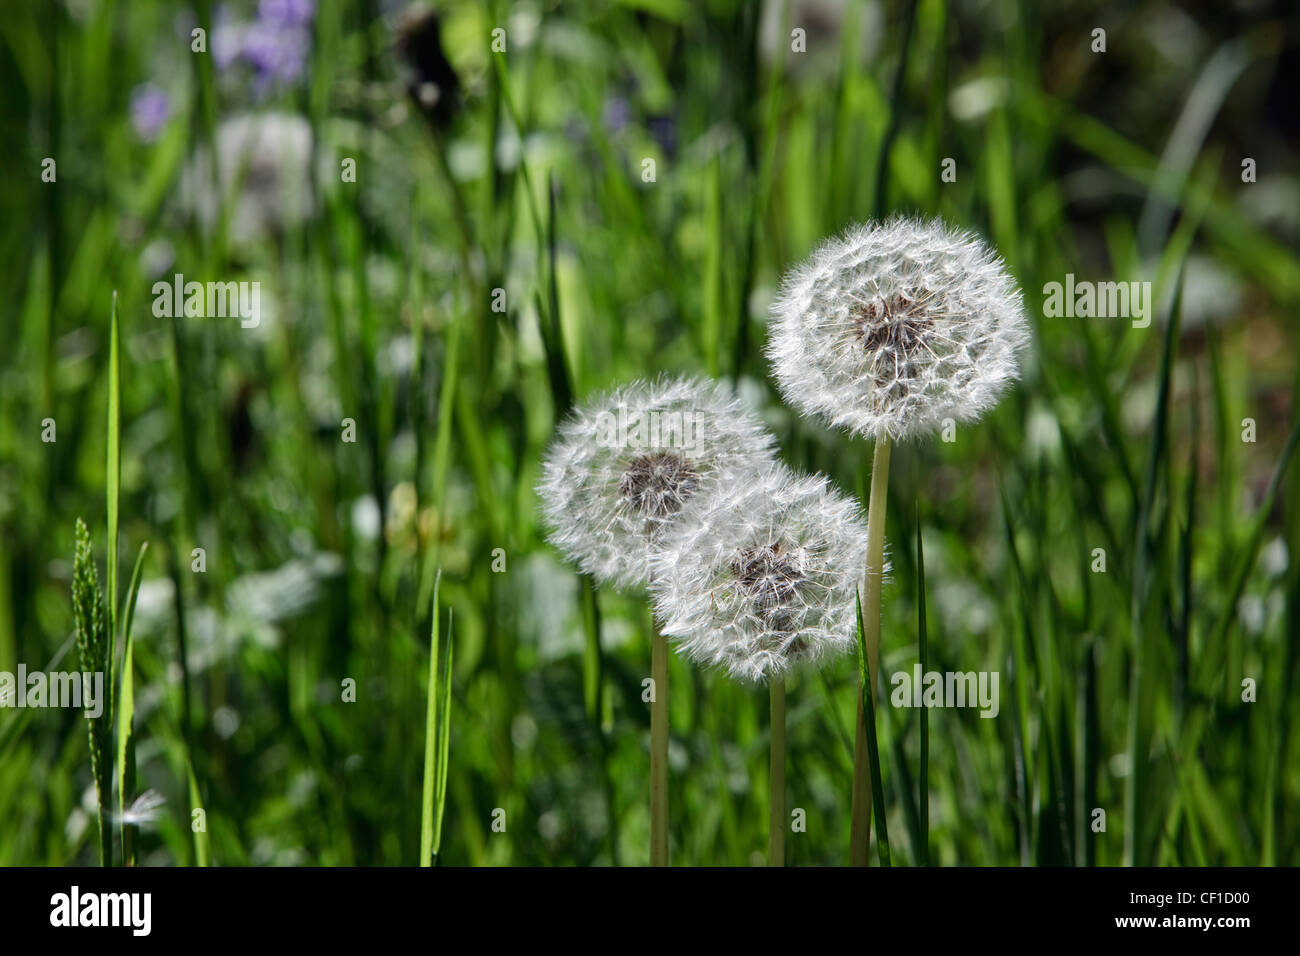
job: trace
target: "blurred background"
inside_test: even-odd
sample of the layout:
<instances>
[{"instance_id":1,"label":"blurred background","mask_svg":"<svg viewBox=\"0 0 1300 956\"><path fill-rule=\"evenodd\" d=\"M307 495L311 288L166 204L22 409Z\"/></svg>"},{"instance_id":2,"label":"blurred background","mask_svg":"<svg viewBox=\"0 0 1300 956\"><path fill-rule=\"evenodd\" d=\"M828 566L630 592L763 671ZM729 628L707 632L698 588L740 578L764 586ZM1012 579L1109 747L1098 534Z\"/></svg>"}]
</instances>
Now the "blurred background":
<instances>
[{"instance_id":1,"label":"blurred background","mask_svg":"<svg viewBox=\"0 0 1300 956\"><path fill-rule=\"evenodd\" d=\"M644 864L648 859L649 617L643 596L590 592L540 535L534 489L541 453L569 404L595 389L667 371L726 378L776 431L785 461L863 493L872 449L796 416L779 402L762 355L767 308L782 272L847 224L896 212L937 214L992 241L1022 285L1035 336L1020 385L985 422L893 451L881 667L886 676L917 662L917 524L921 526L931 669L1001 673L1000 717L940 709L929 716L928 835L921 828L918 712L882 706L878 719L893 860L904 864L1263 864L1300 862L1295 689L1300 612L1300 473L1284 469L1295 441L1300 215L1296 7L1279 2L1030 3L1024 0L494 2L198 2L54 0L6 4L0 40L0 671L76 668L70 595L75 518L85 517L104 567L109 326L116 290L122 349L122 565L149 541L134 624L138 788L166 801L141 816L137 846L142 865L414 864L418 862L431 594L438 569L455 647L443 865ZM767 695L672 660L671 837L674 864L764 863L767 819ZM91 864L98 859L85 722L75 710L0 710L0 864ZM847 862L856 661L789 683L788 807L805 811L807 829L786 838L790 864ZM1044 284L1075 279L1152 282L1154 321L1043 316ZM153 284L185 280L259 283L260 321L158 314ZM202 848L189 823L201 804L208 826Z\"/></svg>"}]
</instances>

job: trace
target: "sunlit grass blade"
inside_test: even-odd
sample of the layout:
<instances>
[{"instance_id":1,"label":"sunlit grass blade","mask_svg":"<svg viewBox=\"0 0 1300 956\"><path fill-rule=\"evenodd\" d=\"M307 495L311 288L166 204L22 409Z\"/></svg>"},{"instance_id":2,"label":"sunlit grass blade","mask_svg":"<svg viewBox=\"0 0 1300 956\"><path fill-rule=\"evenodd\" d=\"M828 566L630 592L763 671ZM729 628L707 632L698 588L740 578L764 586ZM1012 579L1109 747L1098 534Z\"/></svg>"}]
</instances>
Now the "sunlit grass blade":
<instances>
[{"instance_id":1,"label":"sunlit grass blade","mask_svg":"<svg viewBox=\"0 0 1300 956\"><path fill-rule=\"evenodd\" d=\"M186 763L187 785L191 810L191 828L195 857L194 864L199 867L208 867L210 858L210 843L207 828L207 813L202 800L187 743L186 748ZM194 818L200 814L202 821L202 825Z\"/></svg>"},{"instance_id":2,"label":"sunlit grass blade","mask_svg":"<svg viewBox=\"0 0 1300 956\"><path fill-rule=\"evenodd\" d=\"M134 708L132 623L141 577L141 573L148 546L146 541L141 547L134 566L128 592L122 631L123 650L121 678L117 710L117 776L119 828L124 866L134 866L135 854L133 832L125 817L129 796L134 791L136 775L133 729Z\"/></svg>"}]
</instances>

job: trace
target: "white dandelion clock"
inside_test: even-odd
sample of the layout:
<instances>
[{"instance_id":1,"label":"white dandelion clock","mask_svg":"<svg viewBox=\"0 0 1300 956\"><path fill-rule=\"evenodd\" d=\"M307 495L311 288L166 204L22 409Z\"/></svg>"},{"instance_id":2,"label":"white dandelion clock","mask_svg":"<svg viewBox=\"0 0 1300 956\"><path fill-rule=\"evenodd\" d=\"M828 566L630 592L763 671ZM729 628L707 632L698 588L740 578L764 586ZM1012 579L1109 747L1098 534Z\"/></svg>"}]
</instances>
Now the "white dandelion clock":
<instances>
[{"instance_id":1,"label":"white dandelion clock","mask_svg":"<svg viewBox=\"0 0 1300 956\"><path fill-rule=\"evenodd\" d=\"M773 319L767 352L784 398L804 414L815 415L856 435L897 440L940 430L945 420L974 421L991 408L1018 374L1018 353L1030 338L1019 289L998 254L975 235L950 228L940 220L896 218L884 223L858 226L820 246L807 261L787 275L772 309Z\"/></svg>"},{"instance_id":2,"label":"white dandelion clock","mask_svg":"<svg viewBox=\"0 0 1300 956\"><path fill-rule=\"evenodd\" d=\"M214 177L212 154L205 148L199 151L182 174L182 206L193 213L205 231L213 232L223 211L229 206L228 239L239 247L269 235L278 235L310 218L317 209L316 183L322 181L331 159L321 153L313 170L314 143L311 125L306 118L294 114L271 112L256 114L240 114L223 121L215 131L216 168Z\"/></svg>"},{"instance_id":3,"label":"white dandelion clock","mask_svg":"<svg viewBox=\"0 0 1300 956\"><path fill-rule=\"evenodd\" d=\"M674 639L682 652L700 664L725 668L735 678L753 683L781 678L795 665L820 662L856 649L856 596L867 549L866 529L857 503L834 490L823 476L800 476L778 462L753 476L747 484L696 502L655 556L652 573L655 607L663 633Z\"/></svg>"},{"instance_id":4,"label":"white dandelion clock","mask_svg":"<svg viewBox=\"0 0 1300 956\"><path fill-rule=\"evenodd\" d=\"M625 588L648 583L651 551L690 500L722 484L743 482L745 475L773 460L773 440L758 418L719 384L686 378L636 382L595 397L580 406L560 427L544 461L538 492L551 542L583 570L602 582Z\"/></svg>"}]
</instances>

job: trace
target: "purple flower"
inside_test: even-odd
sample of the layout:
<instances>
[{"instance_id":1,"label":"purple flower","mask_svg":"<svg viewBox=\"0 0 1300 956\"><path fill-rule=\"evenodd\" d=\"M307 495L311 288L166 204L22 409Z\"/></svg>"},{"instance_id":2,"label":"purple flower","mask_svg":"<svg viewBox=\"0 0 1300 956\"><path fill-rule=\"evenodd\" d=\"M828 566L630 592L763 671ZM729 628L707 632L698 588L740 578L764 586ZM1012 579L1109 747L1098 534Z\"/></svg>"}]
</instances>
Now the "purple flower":
<instances>
[{"instance_id":1,"label":"purple flower","mask_svg":"<svg viewBox=\"0 0 1300 956\"><path fill-rule=\"evenodd\" d=\"M142 142L151 142L156 139L169 118L171 113L169 95L160 88L152 84L147 83L136 87L131 94L130 111L130 121L136 135Z\"/></svg>"},{"instance_id":2,"label":"purple flower","mask_svg":"<svg viewBox=\"0 0 1300 956\"><path fill-rule=\"evenodd\" d=\"M258 74L259 86L277 83L290 84L303 74L310 47L310 37L306 31L296 27L285 28L257 22L246 30L243 46L243 58L253 66Z\"/></svg>"},{"instance_id":3,"label":"purple flower","mask_svg":"<svg viewBox=\"0 0 1300 956\"><path fill-rule=\"evenodd\" d=\"M232 22L228 10L225 6L218 6L215 11L211 48L215 67L223 72L230 68L242 54L245 28L242 24Z\"/></svg>"},{"instance_id":4,"label":"purple flower","mask_svg":"<svg viewBox=\"0 0 1300 956\"><path fill-rule=\"evenodd\" d=\"M627 126L631 113L630 105L624 97L609 97L604 101L602 120L604 125L609 133L617 133Z\"/></svg>"},{"instance_id":5,"label":"purple flower","mask_svg":"<svg viewBox=\"0 0 1300 956\"><path fill-rule=\"evenodd\" d=\"M315 0L259 0L258 17L262 22L287 27L304 27L310 25L314 16Z\"/></svg>"},{"instance_id":6,"label":"purple flower","mask_svg":"<svg viewBox=\"0 0 1300 956\"><path fill-rule=\"evenodd\" d=\"M229 20L224 7L218 7L214 32L213 53L218 69L225 70L239 60L255 70L255 87L258 94L265 94L271 87L295 83L304 74L311 45L315 0L260 0L256 17L250 22L234 23Z\"/></svg>"}]
</instances>

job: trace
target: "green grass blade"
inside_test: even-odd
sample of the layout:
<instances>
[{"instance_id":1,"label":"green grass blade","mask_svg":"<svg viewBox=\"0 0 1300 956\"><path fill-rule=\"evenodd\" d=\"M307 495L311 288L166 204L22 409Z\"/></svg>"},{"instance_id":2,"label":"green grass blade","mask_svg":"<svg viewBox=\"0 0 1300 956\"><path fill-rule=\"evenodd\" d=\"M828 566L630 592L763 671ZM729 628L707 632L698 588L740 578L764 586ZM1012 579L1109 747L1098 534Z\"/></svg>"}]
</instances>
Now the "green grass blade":
<instances>
[{"instance_id":1,"label":"green grass blade","mask_svg":"<svg viewBox=\"0 0 1300 956\"><path fill-rule=\"evenodd\" d=\"M1154 545L1151 538L1150 527L1159 475L1167 450L1169 397L1180 322L1185 260L1176 283L1165 330L1152 435L1140 507L1135 524L1134 562L1130 610L1133 641L1130 675L1127 747L1129 770L1125 783L1124 862L1130 866L1148 863L1143 855L1147 847L1145 814L1141 813L1149 795L1145 791L1148 779L1145 757L1149 744L1151 731L1145 693L1147 638L1151 617L1147 609L1158 603L1150 592Z\"/></svg>"},{"instance_id":2,"label":"green grass blade","mask_svg":"<svg viewBox=\"0 0 1300 956\"><path fill-rule=\"evenodd\" d=\"M1237 618L1237 608L1248 577L1258 556L1271 513L1289 464L1300 438L1300 418L1293 427L1257 512L1247 542L1237 560L1215 629L1200 656L1200 665L1197 671L1197 687L1217 697L1210 684L1216 676L1227 679L1217 668L1220 663L1228 633Z\"/></svg>"},{"instance_id":3,"label":"green grass blade","mask_svg":"<svg viewBox=\"0 0 1300 956\"><path fill-rule=\"evenodd\" d=\"M435 862L441 851L441 834L446 802L446 793L449 758L451 685L454 644L452 609L449 608L447 635L447 647L441 681L442 692L438 726L438 754L434 806L432 857Z\"/></svg>"},{"instance_id":4,"label":"green grass blade","mask_svg":"<svg viewBox=\"0 0 1300 956\"><path fill-rule=\"evenodd\" d=\"M114 289L110 324L109 369L106 458L107 556L106 575L109 678L110 686L110 719L117 706L111 687L115 686L111 672L115 656L115 643L118 603L118 547L121 458L120 367L120 336L117 309L118 295Z\"/></svg>"},{"instance_id":5,"label":"green grass blade","mask_svg":"<svg viewBox=\"0 0 1300 956\"><path fill-rule=\"evenodd\" d=\"M886 867L890 866L890 852L875 724L875 716L872 686L868 677L867 655L860 594L855 597L857 620L857 632L860 684L863 701L869 764L872 783L872 798L877 830L877 846L880 864Z\"/></svg>"},{"instance_id":6,"label":"green grass blade","mask_svg":"<svg viewBox=\"0 0 1300 956\"><path fill-rule=\"evenodd\" d=\"M209 866L210 854L209 838L206 825L206 811L203 806L200 791L187 744L186 749L186 766L188 790L191 807L191 811L203 811L204 819L204 824L202 828L196 828L192 818L191 825L195 855L195 865L199 867L205 867Z\"/></svg>"},{"instance_id":7,"label":"green grass blade","mask_svg":"<svg viewBox=\"0 0 1300 956\"><path fill-rule=\"evenodd\" d=\"M432 598L430 652L426 717L426 734L422 799L420 867L431 866L433 849L434 804L436 775L438 719L439 595L441 576L440 570L435 579Z\"/></svg>"},{"instance_id":8,"label":"green grass blade","mask_svg":"<svg viewBox=\"0 0 1300 956\"><path fill-rule=\"evenodd\" d=\"M873 210L877 218L884 217L886 204L890 154L901 125L904 111L903 89L909 63L912 36L916 18L918 0L908 0L904 16L904 24L899 49L899 59L895 69L891 94L890 120L878 152Z\"/></svg>"},{"instance_id":9,"label":"green grass blade","mask_svg":"<svg viewBox=\"0 0 1300 956\"><path fill-rule=\"evenodd\" d=\"M134 699L133 684L133 655L132 624L142 568L148 547L147 541L141 547L132 573L123 623L123 655L121 681L117 711L117 771L119 824L124 866L131 866L135 863L133 834L125 819L128 796L135 788L135 755L133 733Z\"/></svg>"},{"instance_id":10,"label":"green grass blade","mask_svg":"<svg viewBox=\"0 0 1300 956\"><path fill-rule=\"evenodd\" d=\"M451 437L455 414L459 351L464 319L457 304L448 336L438 408L438 419L434 448L432 486L432 503L436 520L426 551L417 606L423 606L435 584L434 578L438 570L445 502L445 492L450 459Z\"/></svg>"}]
</instances>

